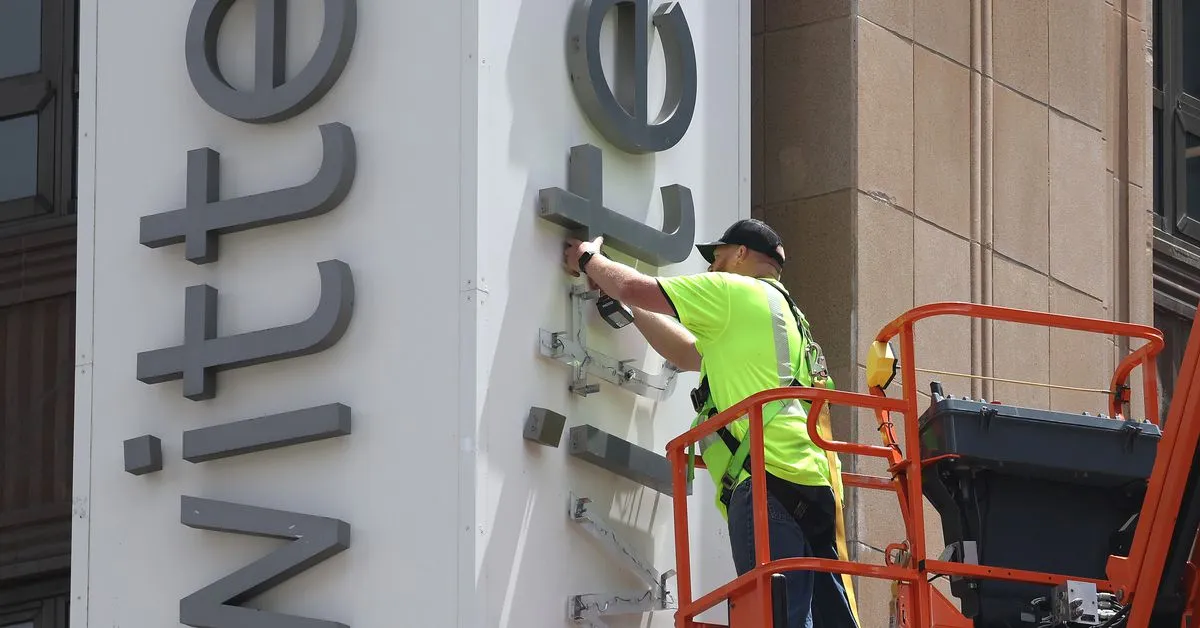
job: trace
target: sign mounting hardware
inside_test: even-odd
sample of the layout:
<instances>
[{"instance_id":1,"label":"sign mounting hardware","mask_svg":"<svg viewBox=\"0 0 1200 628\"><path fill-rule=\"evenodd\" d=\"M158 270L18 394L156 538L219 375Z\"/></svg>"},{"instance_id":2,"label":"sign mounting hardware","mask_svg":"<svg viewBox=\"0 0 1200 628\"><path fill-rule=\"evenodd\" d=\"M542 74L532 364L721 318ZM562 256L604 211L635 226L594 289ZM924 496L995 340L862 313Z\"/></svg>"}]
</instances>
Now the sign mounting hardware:
<instances>
[{"instance_id":1,"label":"sign mounting hardware","mask_svg":"<svg viewBox=\"0 0 1200 628\"><path fill-rule=\"evenodd\" d=\"M643 581L650 589L636 592L588 594L573 595L568 598L568 616L573 622L595 628L606 628L606 623L602 620L603 616L638 614L677 609L677 605L666 584L677 573L673 569L661 574L628 545L617 537L611 525L602 517L588 510L589 498L577 497L573 492L570 496L569 515L572 521L579 525L602 546L605 551Z\"/></svg>"},{"instance_id":2,"label":"sign mounting hardware","mask_svg":"<svg viewBox=\"0 0 1200 628\"><path fill-rule=\"evenodd\" d=\"M672 394L679 369L666 360L659 374L651 375L630 365L633 360L618 360L586 347L586 326L584 318L589 302L598 298L600 291L590 290L580 284L572 284L570 295L571 324L568 331L551 332L544 329L540 329L540 351L543 356L557 360L572 367L571 392L584 397L599 391L599 384L588 384L587 379L590 374L635 394L657 400L664 400Z\"/></svg>"}]
</instances>

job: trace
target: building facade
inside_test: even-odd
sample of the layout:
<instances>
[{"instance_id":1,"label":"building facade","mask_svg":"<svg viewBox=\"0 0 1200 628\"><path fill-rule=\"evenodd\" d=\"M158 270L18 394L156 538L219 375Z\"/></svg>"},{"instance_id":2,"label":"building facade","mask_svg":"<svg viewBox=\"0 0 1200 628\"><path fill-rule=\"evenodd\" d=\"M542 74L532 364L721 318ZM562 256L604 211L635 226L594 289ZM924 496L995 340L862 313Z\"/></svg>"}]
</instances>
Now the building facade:
<instances>
[{"instance_id":1,"label":"building facade","mask_svg":"<svg viewBox=\"0 0 1200 628\"><path fill-rule=\"evenodd\" d=\"M569 595L641 586L567 520L568 498L587 496L661 573L672 567L670 499L571 455L570 433L551 449L514 437L537 407L657 453L687 425L687 374L658 402L590 375L600 394L568 392L571 369L539 352L538 338L571 325L570 298L554 259L565 231L539 210L546 190L570 191L589 144L599 149L604 205L648 225L670 224L683 185L693 200L694 240L712 237L738 216L759 216L780 229L790 252L785 281L813 324L840 388L863 391L866 347L880 326L916 304L957 300L1154 324L1168 336L1159 364L1162 415L1200 295L1200 204L1188 192L1200 123L1200 55L1191 53L1200 13L1185 0L749 0L743 4L682 1L696 67L695 108L683 134L650 151L633 150L573 88L567 51L571 4L558 0L361 3L196 2L113 5L87 0L10 0L0 5L0 600L0 628L192 625L214 620L180 601L280 544L229 533L242 510L223 510L212 520L186 514L194 499L280 510L330 535L326 559L245 606L362 626L411 622L451 626L567 625L563 602ZM937 379L953 394L1072 411L1103 412L1104 396L1075 388L1104 388L1116 361L1133 347L1109 338L1006 324L941 318L918 326L918 368L1071 387L1067 389L922 372L918 391ZM311 320L331 315L316 341L279 350L289 358L213 372L210 362L143 370L138 354ZM146 234L146 216L298 188L279 203L317 199L299 221L275 216L243 232L211 224L201 233ZM244 455L213 444L207 454L184 446L205 428L279 416L311 422L310 442ZM859 560L882 562L880 549L905 537L895 502L885 495L848 490L850 551ZM729 578L731 567L709 488L699 483L691 500L700 592ZM592 320L585 325L594 350L633 359L648 381L661 383L661 361L635 337ZM662 275L703 270L697 256L677 261L664 243L616 253ZM861 579L856 590L864 628L887 626L888 583ZM674 78L661 41L650 49L645 81L652 112ZM878 443L874 416L834 409L837 437ZM445 421L419 433L416 408L435 401ZM279 110L238 98L257 89L278 89ZM883 475L878 461L845 458L846 469ZM310 62L329 66L323 77L301 76ZM255 50L255 34L289 44ZM221 67L231 92L203 73ZM936 524L926 534L932 552L942 547ZM412 505L448 502L433 515ZM623 25L608 16L604 36Z\"/></svg>"},{"instance_id":2,"label":"building facade","mask_svg":"<svg viewBox=\"0 0 1200 628\"><path fill-rule=\"evenodd\" d=\"M1170 347L1160 361L1161 387L1167 395L1195 312L1197 232L1187 211L1188 151L1188 34L1200 26L1200 12L1178 0L832 0L825 2L754 0L753 212L781 229L794 261L784 278L810 316L838 381L864 386L866 347L883 325L911 307L933 301L958 300L1157 325L1169 335ZM1080 388L1105 389L1115 363L1130 347L1100 335L949 317L916 324L918 368ZM926 400L934 378L951 394L1061 410L1106 412L1106 398L1090 392L921 373L917 388ZM850 535L859 560L882 562L885 545L904 539L903 523L892 495L856 489ZM865 626L887 626L888 583L860 579L860 608ZM874 416L835 414L836 429L854 441L879 442ZM926 506L930 555L944 547L933 509ZM860 458L846 463L865 473L885 473L879 460ZM1183 111L1181 131L1173 113Z\"/></svg>"}]
</instances>

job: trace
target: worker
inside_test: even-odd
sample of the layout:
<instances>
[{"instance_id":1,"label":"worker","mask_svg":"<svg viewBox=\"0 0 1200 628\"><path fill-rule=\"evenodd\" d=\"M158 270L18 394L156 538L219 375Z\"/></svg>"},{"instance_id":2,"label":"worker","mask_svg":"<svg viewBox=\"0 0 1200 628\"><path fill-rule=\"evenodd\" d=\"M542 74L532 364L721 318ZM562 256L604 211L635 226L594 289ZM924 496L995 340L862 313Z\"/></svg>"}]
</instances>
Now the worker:
<instances>
[{"instance_id":1,"label":"worker","mask_svg":"<svg viewBox=\"0 0 1200 628\"><path fill-rule=\"evenodd\" d=\"M590 241L567 239L563 260L570 275L586 274L590 285L630 307L636 328L659 354L683 371L700 371L701 383L691 396L697 415L694 425L756 393L793 384L812 385L817 368L824 379L823 358L813 354L806 321L779 280L786 257L780 236L762 220L748 219L736 221L718 241L696 245L702 257L709 262L708 272L681 276L654 278L600 254L603 237ZM806 428L806 402L785 400L763 405L770 552L772 558L809 557L839 559L834 526L842 496L834 494L833 474L840 476L840 463L811 441ZM717 489L716 507L727 522L735 570L740 576L755 566L749 455L749 420L744 416L701 443L701 455ZM788 627L844 628L858 625L840 574L798 571L786 573Z\"/></svg>"}]
</instances>

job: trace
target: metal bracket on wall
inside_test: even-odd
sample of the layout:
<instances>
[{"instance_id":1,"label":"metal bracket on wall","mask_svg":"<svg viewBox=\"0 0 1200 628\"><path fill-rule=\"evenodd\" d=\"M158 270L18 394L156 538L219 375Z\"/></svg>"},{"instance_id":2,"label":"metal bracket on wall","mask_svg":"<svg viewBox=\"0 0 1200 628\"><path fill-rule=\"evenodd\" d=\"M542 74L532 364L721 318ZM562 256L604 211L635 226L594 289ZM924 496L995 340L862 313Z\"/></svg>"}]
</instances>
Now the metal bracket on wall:
<instances>
[{"instance_id":1,"label":"metal bracket on wall","mask_svg":"<svg viewBox=\"0 0 1200 628\"><path fill-rule=\"evenodd\" d=\"M540 351L543 356L555 359L572 367L571 392L583 397L599 391L599 384L589 384L587 380L589 374L641 396L657 400L666 399L673 392L679 368L665 360L660 374L651 375L630 365L633 360L617 360L587 347L586 342L585 308L600 295L599 291L589 290L583 285L573 283L570 295L571 324L568 331L551 332L544 329L540 329Z\"/></svg>"},{"instance_id":2,"label":"metal bracket on wall","mask_svg":"<svg viewBox=\"0 0 1200 628\"><path fill-rule=\"evenodd\" d=\"M607 628L601 617L605 616L637 614L676 609L676 600L667 590L666 582L676 574L674 569L661 574L630 547L619 539L609 524L600 516L589 511L588 506L590 499L577 497L572 493L570 497L569 516L600 543L603 549L647 584L650 588L644 591L621 593L598 593L573 595L568 598L568 618L573 622L595 628Z\"/></svg>"}]
</instances>

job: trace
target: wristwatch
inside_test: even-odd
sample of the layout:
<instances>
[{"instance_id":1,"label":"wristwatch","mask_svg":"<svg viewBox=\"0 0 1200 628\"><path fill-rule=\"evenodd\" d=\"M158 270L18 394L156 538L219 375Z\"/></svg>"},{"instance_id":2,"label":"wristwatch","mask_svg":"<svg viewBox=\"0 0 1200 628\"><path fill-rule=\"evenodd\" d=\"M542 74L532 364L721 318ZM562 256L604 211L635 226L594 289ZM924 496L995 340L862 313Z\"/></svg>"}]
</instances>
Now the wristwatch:
<instances>
[{"instance_id":1,"label":"wristwatch","mask_svg":"<svg viewBox=\"0 0 1200 628\"><path fill-rule=\"evenodd\" d=\"M581 273L586 274L585 266L589 262L593 255L593 251L585 251L580 257L578 263L578 267Z\"/></svg>"}]
</instances>

